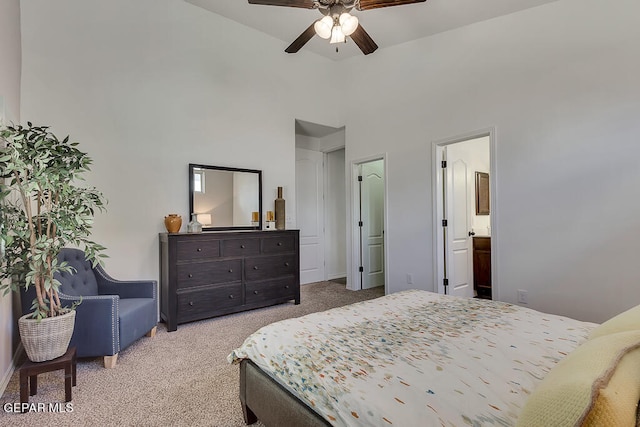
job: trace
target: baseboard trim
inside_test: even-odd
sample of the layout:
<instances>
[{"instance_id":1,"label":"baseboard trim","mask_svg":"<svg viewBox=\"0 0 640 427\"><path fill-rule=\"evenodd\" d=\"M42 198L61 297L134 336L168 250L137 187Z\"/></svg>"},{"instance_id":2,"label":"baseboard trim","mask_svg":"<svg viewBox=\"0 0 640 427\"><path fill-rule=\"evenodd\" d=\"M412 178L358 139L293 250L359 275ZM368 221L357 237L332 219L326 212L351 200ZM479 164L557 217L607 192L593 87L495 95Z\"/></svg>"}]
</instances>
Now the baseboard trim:
<instances>
[{"instance_id":1,"label":"baseboard trim","mask_svg":"<svg viewBox=\"0 0 640 427\"><path fill-rule=\"evenodd\" d=\"M0 383L0 396L2 396L6 390L9 382L15 371L17 363L21 356L23 351L23 346L20 342L12 358L12 362L9 366L2 379Z\"/></svg>"}]
</instances>

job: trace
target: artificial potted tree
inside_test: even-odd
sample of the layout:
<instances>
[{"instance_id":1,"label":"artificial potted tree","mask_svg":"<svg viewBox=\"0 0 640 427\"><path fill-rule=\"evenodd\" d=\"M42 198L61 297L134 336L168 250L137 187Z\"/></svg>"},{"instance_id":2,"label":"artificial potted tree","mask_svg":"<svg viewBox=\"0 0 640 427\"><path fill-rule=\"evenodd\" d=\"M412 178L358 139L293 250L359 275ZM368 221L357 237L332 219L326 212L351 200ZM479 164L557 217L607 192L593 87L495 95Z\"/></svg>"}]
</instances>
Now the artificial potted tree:
<instances>
[{"instance_id":1,"label":"artificial potted tree","mask_svg":"<svg viewBox=\"0 0 640 427\"><path fill-rule=\"evenodd\" d=\"M103 195L94 188L81 186L78 182L84 173L90 170L91 159L66 137L60 141L46 126L34 126L29 122L26 127L21 125L11 125L0 128L0 247L0 289L5 294L23 289L35 288L36 297L33 301L32 313L22 316L18 321L21 338L29 359L36 362L51 360L65 354L73 332L75 317L74 307L63 307L58 296L59 281L55 277L55 273L73 270L66 262L58 263L58 254L64 246L82 247L87 258L95 264L100 263L104 247L90 240L95 210L103 211L106 203Z\"/></svg>"}]
</instances>

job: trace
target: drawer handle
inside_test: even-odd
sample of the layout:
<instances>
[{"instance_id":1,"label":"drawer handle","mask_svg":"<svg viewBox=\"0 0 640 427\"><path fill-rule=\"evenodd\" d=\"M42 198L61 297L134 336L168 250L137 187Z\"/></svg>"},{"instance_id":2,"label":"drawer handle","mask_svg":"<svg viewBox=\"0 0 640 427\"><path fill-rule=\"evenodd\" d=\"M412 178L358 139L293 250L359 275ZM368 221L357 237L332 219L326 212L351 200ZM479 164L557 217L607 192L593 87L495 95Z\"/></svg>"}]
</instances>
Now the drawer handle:
<instances>
[{"instance_id":1,"label":"drawer handle","mask_svg":"<svg viewBox=\"0 0 640 427\"><path fill-rule=\"evenodd\" d=\"M284 266L288 267L290 265L289 262L285 262L284 265Z\"/></svg>"},{"instance_id":2,"label":"drawer handle","mask_svg":"<svg viewBox=\"0 0 640 427\"><path fill-rule=\"evenodd\" d=\"M190 301L189 304L189 306L194 306L194 305L193 301Z\"/></svg>"},{"instance_id":3,"label":"drawer handle","mask_svg":"<svg viewBox=\"0 0 640 427\"><path fill-rule=\"evenodd\" d=\"M192 278L194 276L192 274L188 274L188 278Z\"/></svg>"},{"instance_id":4,"label":"drawer handle","mask_svg":"<svg viewBox=\"0 0 640 427\"><path fill-rule=\"evenodd\" d=\"M229 273L233 273L233 269L229 269Z\"/></svg>"},{"instance_id":5,"label":"drawer handle","mask_svg":"<svg viewBox=\"0 0 640 427\"><path fill-rule=\"evenodd\" d=\"M243 244L239 246L241 247L239 248L244 249L245 247L245 245Z\"/></svg>"},{"instance_id":6,"label":"drawer handle","mask_svg":"<svg viewBox=\"0 0 640 427\"><path fill-rule=\"evenodd\" d=\"M231 293L229 296L229 299L233 299L234 297L233 293L232 295Z\"/></svg>"},{"instance_id":7,"label":"drawer handle","mask_svg":"<svg viewBox=\"0 0 640 427\"><path fill-rule=\"evenodd\" d=\"M258 295L258 291L256 290L255 289L253 293L256 295Z\"/></svg>"},{"instance_id":8,"label":"drawer handle","mask_svg":"<svg viewBox=\"0 0 640 427\"><path fill-rule=\"evenodd\" d=\"M282 246L282 242L278 242L277 245L278 246Z\"/></svg>"},{"instance_id":9,"label":"drawer handle","mask_svg":"<svg viewBox=\"0 0 640 427\"><path fill-rule=\"evenodd\" d=\"M253 268L254 270L258 270L259 269L258 266L254 266Z\"/></svg>"},{"instance_id":10,"label":"drawer handle","mask_svg":"<svg viewBox=\"0 0 640 427\"><path fill-rule=\"evenodd\" d=\"M197 248L197 252L201 252L203 250L201 248Z\"/></svg>"},{"instance_id":11,"label":"drawer handle","mask_svg":"<svg viewBox=\"0 0 640 427\"><path fill-rule=\"evenodd\" d=\"M285 289L289 289L289 285L285 285Z\"/></svg>"}]
</instances>

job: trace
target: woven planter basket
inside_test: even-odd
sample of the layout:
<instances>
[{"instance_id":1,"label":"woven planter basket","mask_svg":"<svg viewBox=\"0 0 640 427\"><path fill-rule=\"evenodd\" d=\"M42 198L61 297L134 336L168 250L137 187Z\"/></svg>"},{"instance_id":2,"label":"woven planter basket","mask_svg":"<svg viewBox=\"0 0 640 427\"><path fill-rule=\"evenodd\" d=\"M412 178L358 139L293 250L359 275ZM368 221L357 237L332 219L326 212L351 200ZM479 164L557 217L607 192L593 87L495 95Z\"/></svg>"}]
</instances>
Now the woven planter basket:
<instances>
[{"instance_id":1,"label":"woven planter basket","mask_svg":"<svg viewBox=\"0 0 640 427\"><path fill-rule=\"evenodd\" d=\"M53 317L45 318L39 321L29 318L30 314L20 317L18 321L20 334L22 342L28 357L33 362L41 362L55 359L65 354L73 333L75 322L76 310L72 310L68 313Z\"/></svg>"}]
</instances>

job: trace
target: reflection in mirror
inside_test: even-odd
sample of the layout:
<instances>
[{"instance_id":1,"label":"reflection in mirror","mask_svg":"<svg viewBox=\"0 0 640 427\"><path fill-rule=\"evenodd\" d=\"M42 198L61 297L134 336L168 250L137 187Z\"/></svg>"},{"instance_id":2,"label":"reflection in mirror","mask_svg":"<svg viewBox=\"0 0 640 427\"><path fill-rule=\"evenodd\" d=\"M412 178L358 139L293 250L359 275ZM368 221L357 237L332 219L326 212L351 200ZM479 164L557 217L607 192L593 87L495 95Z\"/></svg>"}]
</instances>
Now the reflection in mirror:
<instances>
[{"instance_id":1,"label":"reflection in mirror","mask_svg":"<svg viewBox=\"0 0 640 427\"><path fill-rule=\"evenodd\" d=\"M262 208L261 203L262 198L261 189L261 170L255 170L203 165L189 164L189 174L190 212L197 215L198 222L202 224L204 230L239 229L261 229Z\"/></svg>"}]
</instances>

